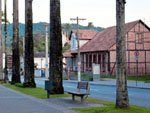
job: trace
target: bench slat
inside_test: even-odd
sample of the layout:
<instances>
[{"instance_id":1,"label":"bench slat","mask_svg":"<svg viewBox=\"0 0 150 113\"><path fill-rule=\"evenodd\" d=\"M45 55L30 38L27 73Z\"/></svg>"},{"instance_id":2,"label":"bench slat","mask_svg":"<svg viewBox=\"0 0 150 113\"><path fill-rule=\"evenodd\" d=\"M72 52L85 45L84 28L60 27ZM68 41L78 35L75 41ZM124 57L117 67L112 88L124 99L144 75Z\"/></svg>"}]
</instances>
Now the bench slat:
<instances>
[{"instance_id":1,"label":"bench slat","mask_svg":"<svg viewBox=\"0 0 150 113\"><path fill-rule=\"evenodd\" d=\"M89 88L88 84L89 86L88 82L78 82L78 84L77 88L80 89L84 89L88 90L88 86Z\"/></svg>"},{"instance_id":2,"label":"bench slat","mask_svg":"<svg viewBox=\"0 0 150 113\"><path fill-rule=\"evenodd\" d=\"M69 92L67 93L80 96L83 95L90 95L88 93L76 92Z\"/></svg>"}]
</instances>

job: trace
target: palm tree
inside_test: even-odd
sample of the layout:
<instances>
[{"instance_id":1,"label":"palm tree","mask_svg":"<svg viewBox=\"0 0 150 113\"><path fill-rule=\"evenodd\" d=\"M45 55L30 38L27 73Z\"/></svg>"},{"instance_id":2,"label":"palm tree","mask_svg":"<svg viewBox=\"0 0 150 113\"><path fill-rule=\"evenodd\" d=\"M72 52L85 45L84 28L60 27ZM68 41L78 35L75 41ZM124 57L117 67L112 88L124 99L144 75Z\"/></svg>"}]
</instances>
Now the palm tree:
<instances>
[{"instance_id":1,"label":"palm tree","mask_svg":"<svg viewBox=\"0 0 150 113\"><path fill-rule=\"evenodd\" d=\"M88 28L91 29L93 29L94 26L92 22L89 22L88 24Z\"/></svg>"},{"instance_id":2,"label":"palm tree","mask_svg":"<svg viewBox=\"0 0 150 113\"><path fill-rule=\"evenodd\" d=\"M0 80L3 80L3 58L2 45L2 25L1 27L2 19L2 13L1 4L1 0L0 1Z\"/></svg>"},{"instance_id":3,"label":"palm tree","mask_svg":"<svg viewBox=\"0 0 150 113\"><path fill-rule=\"evenodd\" d=\"M60 8L60 0L50 0L50 67L49 65L50 69L50 75L49 73L50 77L49 78L52 83L52 89L51 93L56 94L60 94L64 93L64 89L62 83L62 42L61 25Z\"/></svg>"},{"instance_id":4,"label":"palm tree","mask_svg":"<svg viewBox=\"0 0 150 113\"><path fill-rule=\"evenodd\" d=\"M26 87L36 87L35 81L34 78L34 61L33 46L33 27L32 23L33 25L32 20L32 0L25 0L25 58L24 63L25 69L24 67L25 71L24 82L23 86Z\"/></svg>"},{"instance_id":5,"label":"palm tree","mask_svg":"<svg viewBox=\"0 0 150 113\"><path fill-rule=\"evenodd\" d=\"M7 63L7 21L8 23L7 18L7 0L5 0L4 6L5 5L4 11L5 9L4 14L4 18L5 24L4 28L5 34L5 70L4 71L5 75L4 79L6 83L8 80L8 76Z\"/></svg>"},{"instance_id":6,"label":"palm tree","mask_svg":"<svg viewBox=\"0 0 150 113\"><path fill-rule=\"evenodd\" d=\"M71 27L69 23L66 23L65 25L66 37L69 38L69 34Z\"/></svg>"},{"instance_id":7,"label":"palm tree","mask_svg":"<svg viewBox=\"0 0 150 113\"><path fill-rule=\"evenodd\" d=\"M18 0L13 0L13 45L12 49L13 47L12 51L13 49L12 64L12 83L18 83L22 82L20 80L20 62L19 47L19 34L18 19Z\"/></svg>"},{"instance_id":8,"label":"palm tree","mask_svg":"<svg viewBox=\"0 0 150 113\"><path fill-rule=\"evenodd\" d=\"M116 21L117 25L116 30L116 67L117 65L116 70L116 81L117 79L116 87L117 85L116 94L116 107L119 108L128 108L129 106L129 102L128 93L127 84L126 67L126 46L125 42L126 44L125 35L125 2L126 4L125 0L116 0Z\"/></svg>"}]
</instances>

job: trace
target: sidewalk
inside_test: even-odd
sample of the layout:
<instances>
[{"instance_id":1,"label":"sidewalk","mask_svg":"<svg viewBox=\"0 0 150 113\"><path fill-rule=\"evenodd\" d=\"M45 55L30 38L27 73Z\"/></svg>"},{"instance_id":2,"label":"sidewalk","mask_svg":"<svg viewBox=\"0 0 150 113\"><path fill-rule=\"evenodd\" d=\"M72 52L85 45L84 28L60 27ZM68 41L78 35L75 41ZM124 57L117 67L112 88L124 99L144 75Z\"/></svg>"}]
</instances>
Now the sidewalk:
<instances>
[{"instance_id":1,"label":"sidewalk","mask_svg":"<svg viewBox=\"0 0 150 113\"><path fill-rule=\"evenodd\" d=\"M139 88L150 89L150 83L141 82L137 81L139 82L133 81L128 81L127 84L129 88ZM116 86L116 80L114 79L103 79L100 81L89 81L90 84L97 85L113 86ZM77 80L63 80L66 82L77 82Z\"/></svg>"},{"instance_id":2,"label":"sidewalk","mask_svg":"<svg viewBox=\"0 0 150 113\"><path fill-rule=\"evenodd\" d=\"M93 104L85 101L84 103L80 103L80 101L76 101L74 102L70 99L72 98L64 98L46 99L40 99L29 96L26 95L21 93L4 87L5 86L0 85L0 113L78 113L74 111L72 111L72 108L87 107L98 107L103 106L98 104Z\"/></svg>"}]
</instances>

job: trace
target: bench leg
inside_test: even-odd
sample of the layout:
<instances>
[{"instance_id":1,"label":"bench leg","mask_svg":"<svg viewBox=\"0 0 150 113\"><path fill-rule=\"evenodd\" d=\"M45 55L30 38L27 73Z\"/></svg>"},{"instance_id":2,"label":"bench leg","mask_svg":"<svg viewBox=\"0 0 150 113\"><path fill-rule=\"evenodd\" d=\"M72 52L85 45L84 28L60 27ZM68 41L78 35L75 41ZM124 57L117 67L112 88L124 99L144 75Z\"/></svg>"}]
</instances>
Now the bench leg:
<instances>
[{"instance_id":1,"label":"bench leg","mask_svg":"<svg viewBox=\"0 0 150 113\"><path fill-rule=\"evenodd\" d=\"M74 102L75 98L75 95L72 94L72 99Z\"/></svg>"},{"instance_id":2,"label":"bench leg","mask_svg":"<svg viewBox=\"0 0 150 113\"><path fill-rule=\"evenodd\" d=\"M83 102L83 97L85 96L81 96L81 102Z\"/></svg>"}]
</instances>

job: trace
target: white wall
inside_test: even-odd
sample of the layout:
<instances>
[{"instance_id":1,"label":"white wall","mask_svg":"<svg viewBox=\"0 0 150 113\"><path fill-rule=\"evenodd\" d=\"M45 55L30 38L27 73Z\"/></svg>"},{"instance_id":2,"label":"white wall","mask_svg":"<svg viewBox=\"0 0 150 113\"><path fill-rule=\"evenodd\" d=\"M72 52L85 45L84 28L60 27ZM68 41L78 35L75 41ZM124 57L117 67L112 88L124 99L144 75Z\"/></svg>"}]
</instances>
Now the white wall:
<instances>
[{"instance_id":1,"label":"white wall","mask_svg":"<svg viewBox=\"0 0 150 113\"><path fill-rule=\"evenodd\" d=\"M78 47L77 38L75 33L72 33L71 38L71 50L76 50ZM80 48L82 46L90 40L79 40Z\"/></svg>"},{"instance_id":2,"label":"white wall","mask_svg":"<svg viewBox=\"0 0 150 113\"><path fill-rule=\"evenodd\" d=\"M80 46L81 47L82 46L90 40L79 40Z\"/></svg>"},{"instance_id":3,"label":"white wall","mask_svg":"<svg viewBox=\"0 0 150 113\"><path fill-rule=\"evenodd\" d=\"M77 41L75 33L72 33L71 38L71 50L76 50L77 48Z\"/></svg>"},{"instance_id":4,"label":"white wall","mask_svg":"<svg viewBox=\"0 0 150 113\"><path fill-rule=\"evenodd\" d=\"M46 59L44 58L34 58L34 63L35 63L39 64L37 66L37 68L41 69L41 66L43 68L47 67L45 66L46 62ZM48 61L49 62L49 58ZM50 63L48 63L48 64L49 64Z\"/></svg>"},{"instance_id":5,"label":"white wall","mask_svg":"<svg viewBox=\"0 0 150 113\"><path fill-rule=\"evenodd\" d=\"M63 48L64 46L67 41L67 37L62 33L62 44Z\"/></svg>"}]
</instances>

